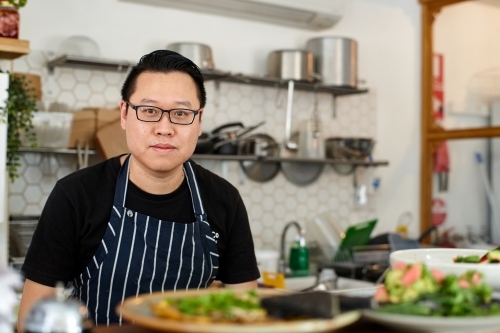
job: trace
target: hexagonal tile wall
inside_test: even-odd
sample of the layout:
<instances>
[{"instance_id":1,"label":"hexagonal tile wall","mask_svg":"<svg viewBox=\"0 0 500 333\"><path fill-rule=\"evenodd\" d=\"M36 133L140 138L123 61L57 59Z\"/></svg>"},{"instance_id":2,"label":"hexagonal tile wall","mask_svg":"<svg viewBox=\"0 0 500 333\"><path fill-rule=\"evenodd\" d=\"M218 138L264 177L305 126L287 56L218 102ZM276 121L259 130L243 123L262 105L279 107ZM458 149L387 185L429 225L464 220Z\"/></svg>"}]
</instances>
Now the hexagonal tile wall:
<instances>
[{"instance_id":1,"label":"hexagonal tile wall","mask_svg":"<svg viewBox=\"0 0 500 333\"><path fill-rule=\"evenodd\" d=\"M298 186L288 181L281 171L272 181L263 183L255 182L247 178L237 162L197 160L199 164L230 181L239 191L246 205L256 248L265 249L278 249L282 231L287 221L296 220L305 227L318 214L328 210L340 225L345 226L367 220L375 215L373 198L364 206L355 205L352 175L340 175L330 166L325 166L318 180L306 186ZM43 100L45 106L53 105L71 111L86 107L99 107L116 108L120 99L120 87L127 74L92 70L65 68L55 68L51 75L45 66L52 53L43 51L33 51L28 55L14 60L11 64L14 71L40 75L42 80ZM203 131L211 131L214 127L228 122L239 121L248 127L264 120L265 124L252 133L268 133L278 142L284 142L285 132L286 88L271 88L229 83L218 83L207 81L206 86L208 99L203 118ZM9 186L9 209L11 215L36 215L40 213L56 180L77 169L77 156L29 153L25 153L22 158L21 177ZM336 136L374 137L376 130L376 94L372 91L366 94L337 97L335 102L329 93L317 93L321 135L325 138ZM294 132L300 123L311 119L314 106L314 92L295 91L292 125ZM281 153L289 156L293 154L282 147ZM98 162L98 157L91 158L91 164Z\"/></svg>"}]
</instances>

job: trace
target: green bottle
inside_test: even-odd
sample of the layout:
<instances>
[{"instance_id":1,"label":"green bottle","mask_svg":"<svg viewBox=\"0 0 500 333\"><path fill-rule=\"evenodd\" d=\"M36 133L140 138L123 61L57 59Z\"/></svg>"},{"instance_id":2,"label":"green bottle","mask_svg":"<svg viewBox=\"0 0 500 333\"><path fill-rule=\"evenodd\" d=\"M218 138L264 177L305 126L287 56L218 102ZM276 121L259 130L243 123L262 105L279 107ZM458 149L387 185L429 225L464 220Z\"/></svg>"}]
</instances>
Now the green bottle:
<instances>
[{"instance_id":1,"label":"green bottle","mask_svg":"<svg viewBox=\"0 0 500 333\"><path fill-rule=\"evenodd\" d=\"M300 277L309 275L309 250L305 245L305 241L303 238L293 242L290 252L289 265L292 272L292 277Z\"/></svg>"}]
</instances>

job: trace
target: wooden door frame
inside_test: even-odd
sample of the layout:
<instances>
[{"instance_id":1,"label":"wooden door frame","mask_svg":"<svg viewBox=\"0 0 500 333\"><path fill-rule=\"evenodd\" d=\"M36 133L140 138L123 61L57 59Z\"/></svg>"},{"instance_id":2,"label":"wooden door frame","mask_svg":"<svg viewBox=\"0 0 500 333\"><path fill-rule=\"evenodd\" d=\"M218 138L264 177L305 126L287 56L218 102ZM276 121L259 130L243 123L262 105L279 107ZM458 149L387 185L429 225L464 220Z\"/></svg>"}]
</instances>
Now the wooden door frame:
<instances>
[{"instance_id":1,"label":"wooden door frame","mask_svg":"<svg viewBox=\"0 0 500 333\"><path fill-rule=\"evenodd\" d=\"M433 117L432 101L433 79L433 25L435 16L443 7L470 0L419 0L421 7L421 62L421 81L421 175L420 198L420 232L422 233L432 226L432 186L433 164L433 154L436 148L442 141L449 140L477 138L488 138L500 136L500 127L492 127L468 129L452 130L441 129L434 124ZM424 241L429 243L429 238Z\"/></svg>"}]
</instances>

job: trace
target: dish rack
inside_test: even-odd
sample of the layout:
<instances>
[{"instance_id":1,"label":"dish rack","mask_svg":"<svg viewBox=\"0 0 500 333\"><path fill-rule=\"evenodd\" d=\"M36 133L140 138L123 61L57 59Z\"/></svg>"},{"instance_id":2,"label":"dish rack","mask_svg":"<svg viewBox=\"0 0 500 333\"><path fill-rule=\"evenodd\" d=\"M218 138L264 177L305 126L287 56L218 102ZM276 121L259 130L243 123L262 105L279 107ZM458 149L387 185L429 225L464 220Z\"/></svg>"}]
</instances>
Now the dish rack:
<instances>
[{"instance_id":1,"label":"dish rack","mask_svg":"<svg viewBox=\"0 0 500 333\"><path fill-rule=\"evenodd\" d=\"M40 216L11 216L9 223L9 259L15 264L24 261L24 257L25 257L30 244Z\"/></svg>"}]
</instances>

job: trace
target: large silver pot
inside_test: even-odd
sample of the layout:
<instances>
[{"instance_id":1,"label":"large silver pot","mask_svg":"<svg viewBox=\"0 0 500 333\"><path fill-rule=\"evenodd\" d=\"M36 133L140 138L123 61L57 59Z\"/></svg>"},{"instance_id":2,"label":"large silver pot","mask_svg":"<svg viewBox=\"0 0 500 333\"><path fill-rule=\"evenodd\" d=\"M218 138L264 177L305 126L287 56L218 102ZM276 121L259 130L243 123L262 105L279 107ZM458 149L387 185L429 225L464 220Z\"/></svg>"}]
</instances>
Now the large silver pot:
<instances>
[{"instance_id":1,"label":"large silver pot","mask_svg":"<svg viewBox=\"0 0 500 333\"><path fill-rule=\"evenodd\" d=\"M168 44L166 49L174 51L184 56L192 61L199 67L202 69L214 69L215 67L212 55L211 48L207 45L198 43L184 42L177 43Z\"/></svg>"},{"instance_id":2,"label":"large silver pot","mask_svg":"<svg viewBox=\"0 0 500 333\"><path fill-rule=\"evenodd\" d=\"M324 37L314 38L307 41L306 45L306 49L313 53L316 71L322 78L322 83L326 85L353 87L357 87L357 42L352 39L342 37L330 36Z\"/></svg>"},{"instance_id":3,"label":"large silver pot","mask_svg":"<svg viewBox=\"0 0 500 333\"><path fill-rule=\"evenodd\" d=\"M268 57L268 75L272 77L279 78L286 80L309 81L314 81L316 77L314 70L314 57L312 53L306 50L296 49L291 49L287 50L277 50L270 53Z\"/></svg>"}]
</instances>

